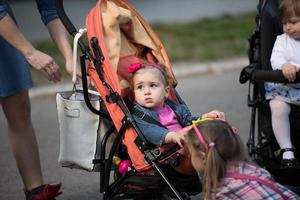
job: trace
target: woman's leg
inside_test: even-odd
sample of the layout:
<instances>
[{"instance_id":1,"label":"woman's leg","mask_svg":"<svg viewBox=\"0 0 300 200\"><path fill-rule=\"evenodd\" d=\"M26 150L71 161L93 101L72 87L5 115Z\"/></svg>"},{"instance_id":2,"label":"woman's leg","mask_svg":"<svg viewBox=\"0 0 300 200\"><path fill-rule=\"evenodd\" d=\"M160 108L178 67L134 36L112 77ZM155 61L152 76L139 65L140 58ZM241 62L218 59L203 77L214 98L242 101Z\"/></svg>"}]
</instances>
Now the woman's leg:
<instances>
[{"instance_id":1,"label":"woman's leg","mask_svg":"<svg viewBox=\"0 0 300 200\"><path fill-rule=\"evenodd\" d=\"M30 190L39 186L43 183L40 162L37 142L36 139L35 134L31 120L30 102L27 90L8 97L0 98L1 103L3 110L8 122L8 130L10 146L16 161L18 169L23 181L26 190Z\"/></svg>"},{"instance_id":2,"label":"woman's leg","mask_svg":"<svg viewBox=\"0 0 300 200\"><path fill-rule=\"evenodd\" d=\"M289 104L285 102L277 100L271 100L270 103L271 112L272 116L272 125L275 136L278 143L281 149L290 148L292 148L291 138L290 135L290 129L289 114L291 109ZM290 159L294 158L294 155L292 151L287 151L283 153L283 158L286 159Z\"/></svg>"}]
</instances>

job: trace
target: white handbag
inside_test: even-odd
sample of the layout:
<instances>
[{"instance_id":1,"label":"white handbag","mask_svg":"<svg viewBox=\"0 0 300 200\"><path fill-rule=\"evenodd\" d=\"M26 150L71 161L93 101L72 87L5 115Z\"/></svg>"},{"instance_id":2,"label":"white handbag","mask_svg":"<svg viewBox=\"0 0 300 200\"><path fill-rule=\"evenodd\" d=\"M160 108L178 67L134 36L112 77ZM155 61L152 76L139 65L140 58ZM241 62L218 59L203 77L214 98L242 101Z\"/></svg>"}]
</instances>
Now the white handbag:
<instances>
[{"instance_id":1,"label":"white handbag","mask_svg":"<svg viewBox=\"0 0 300 200\"><path fill-rule=\"evenodd\" d=\"M84 100L82 91L69 91L67 92L61 92L57 93L56 98L58 118L60 134L60 149L58 162L64 167L83 169L89 171L98 171L99 167L94 164L93 161L100 158L100 144L101 140L100 129L100 124L101 120L100 116L90 111ZM100 96L90 94L90 102L98 111L100 108Z\"/></svg>"},{"instance_id":2,"label":"white handbag","mask_svg":"<svg viewBox=\"0 0 300 200\"><path fill-rule=\"evenodd\" d=\"M73 74L72 81L74 86L72 91L62 92L57 93L56 98L57 109L60 135L60 148L58 162L64 167L83 169L89 171L97 171L96 165L94 165L93 160L99 158L100 154L99 147L99 143L101 140L99 127L100 123L100 117L89 110L84 100L83 91L76 91L76 79L77 47L79 38L87 31L81 28L74 39L73 58ZM96 95L91 95L90 102L98 111L100 108L100 97Z\"/></svg>"},{"instance_id":3,"label":"white handbag","mask_svg":"<svg viewBox=\"0 0 300 200\"><path fill-rule=\"evenodd\" d=\"M56 98L58 118L60 134L60 148L58 162L64 167L81 169L89 171L99 171L100 162L94 162L95 160L99 161L101 153L101 143L104 136L113 125L111 121L101 117L98 115L90 111L85 102L82 90L76 90L76 80L77 46L78 40L86 31L86 29L80 29L74 38L73 55L73 72L72 81L74 86L72 91L62 92L57 93ZM106 110L101 108L101 99L97 91L89 90L88 93L91 104L97 111ZM108 138L108 142L105 147L106 153L110 149L114 136Z\"/></svg>"}]
</instances>

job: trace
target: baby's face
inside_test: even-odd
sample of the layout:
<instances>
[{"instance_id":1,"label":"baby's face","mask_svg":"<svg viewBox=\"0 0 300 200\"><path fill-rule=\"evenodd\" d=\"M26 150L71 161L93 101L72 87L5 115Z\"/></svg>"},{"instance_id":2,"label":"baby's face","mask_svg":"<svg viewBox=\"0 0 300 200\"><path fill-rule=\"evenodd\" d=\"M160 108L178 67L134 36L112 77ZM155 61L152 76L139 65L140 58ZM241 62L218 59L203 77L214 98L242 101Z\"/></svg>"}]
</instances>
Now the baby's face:
<instances>
[{"instance_id":1,"label":"baby's face","mask_svg":"<svg viewBox=\"0 0 300 200\"><path fill-rule=\"evenodd\" d=\"M137 103L145 107L153 109L154 108L158 108L162 106L163 106L166 97L168 96L169 92L169 87L165 85L162 78L160 74L159 75L160 71L156 69L142 69L137 72L136 73L133 78L133 87L134 95L136 103Z\"/></svg>"},{"instance_id":2,"label":"baby's face","mask_svg":"<svg viewBox=\"0 0 300 200\"><path fill-rule=\"evenodd\" d=\"M300 17L294 16L293 16L282 22L283 26L283 31L288 35L294 39L296 40L300 40Z\"/></svg>"}]
</instances>

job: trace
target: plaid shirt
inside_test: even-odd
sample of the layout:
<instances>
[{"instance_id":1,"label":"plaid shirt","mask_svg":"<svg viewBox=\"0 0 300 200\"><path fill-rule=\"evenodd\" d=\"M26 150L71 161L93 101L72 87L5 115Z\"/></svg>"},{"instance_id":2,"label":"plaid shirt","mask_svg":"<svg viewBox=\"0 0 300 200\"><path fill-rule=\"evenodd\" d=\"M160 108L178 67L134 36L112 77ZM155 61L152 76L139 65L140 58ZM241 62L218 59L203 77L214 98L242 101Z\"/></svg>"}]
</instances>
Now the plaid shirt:
<instances>
[{"instance_id":1,"label":"plaid shirt","mask_svg":"<svg viewBox=\"0 0 300 200\"><path fill-rule=\"evenodd\" d=\"M216 197L217 200L262 200L260 199L269 200L281 200L283 199L280 194L277 193L272 189L256 181L250 180L232 178L225 175L221 184L221 186L217 188L217 192ZM285 195L287 200L300 200L300 197L298 196L287 188L274 181L269 172L259 167L250 164L244 163L237 163L230 165L227 169L226 173L238 173L246 175L258 177L269 182L273 182L278 189Z\"/></svg>"}]
</instances>

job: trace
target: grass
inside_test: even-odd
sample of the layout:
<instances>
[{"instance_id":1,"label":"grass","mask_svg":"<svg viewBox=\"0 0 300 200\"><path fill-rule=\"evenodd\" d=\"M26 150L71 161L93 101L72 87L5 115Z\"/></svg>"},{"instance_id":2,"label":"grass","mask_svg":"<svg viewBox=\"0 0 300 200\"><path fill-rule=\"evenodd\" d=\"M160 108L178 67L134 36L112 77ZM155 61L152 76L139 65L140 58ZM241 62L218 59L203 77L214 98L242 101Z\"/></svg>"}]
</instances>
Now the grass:
<instances>
[{"instance_id":1,"label":"grass","mask_svg":"<svg viewBox=\"0 0 300 200\"><path fill-rule=\"evenodd\" d=\"M159 24L153 24L153 28L159 36L166 48L171 61L203 61L220 59L229 58L246 55L247 47L247 39L253 30L255 25L254 20L255 13L250 13L233 16L228 15L216 18L207 18L189 23Z\"/></svg>"},{"instance_id":2,"label":"grass","mask_svg":"<svg viewBox=\"0 0 300 200\"><path fill-rule=\"evenodd\" d=\"M170 58L171 62L182 61L194 61L198 62L205 61L223 59L246 56L247 48L247 40L255 27L255 13L245 13L247 14L235 15L237 16L226 15L215 18L206 18L187 23L155 23L151 25L155 32L157 33L165 47ZM35 43L36 47L54 57L57 62L63 69L64 63L63 59L52 42L47 40L41 42ZM34 84L42 84L46 80L40 78L38 74L41 74L32 69ZM67 73L63 70L62 70L64 75Z\"/></svg>"}]
</instances>

